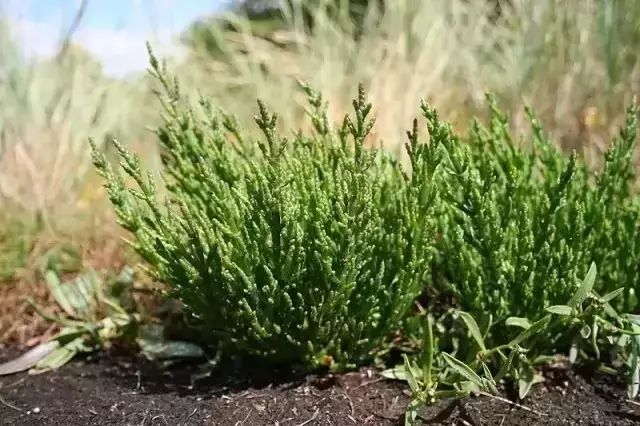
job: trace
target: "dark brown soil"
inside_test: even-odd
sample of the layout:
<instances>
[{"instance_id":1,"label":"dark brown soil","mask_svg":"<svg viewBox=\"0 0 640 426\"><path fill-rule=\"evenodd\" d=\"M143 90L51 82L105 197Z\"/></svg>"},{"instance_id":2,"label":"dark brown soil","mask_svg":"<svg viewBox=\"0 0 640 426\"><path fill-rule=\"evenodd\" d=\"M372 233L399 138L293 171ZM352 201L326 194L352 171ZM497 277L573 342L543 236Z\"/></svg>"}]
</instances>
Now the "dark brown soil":
<instances>
[{"instance_id":1,"label":"dark brown soil","mask_svg":"<svg viewBox=\"0 0 640 426\"><path fill-rule=\"evenodd\" d=\"M0 378L0 424L5 425L213 425L385 425L402 424L404 409L408 401L401 383L384 380L369 370L337 376L309 376L275 381L267 378L235 380L216 378L190 386L192 367L184 366L163 370L135 356L104 354L88 359L76 361L56 372L33 376L25 374ZM640 424L640 406L625 400L624 389L620 383L609 377L600 376L589 380L563 369L548 370L546 383L538 386L521 407L494 397L481 396L442 402L427 409L422 413L428 424L465 425L625 425ZM0 360L13 356L16 351L5 351Z\"/></svg>"}]
</instances>

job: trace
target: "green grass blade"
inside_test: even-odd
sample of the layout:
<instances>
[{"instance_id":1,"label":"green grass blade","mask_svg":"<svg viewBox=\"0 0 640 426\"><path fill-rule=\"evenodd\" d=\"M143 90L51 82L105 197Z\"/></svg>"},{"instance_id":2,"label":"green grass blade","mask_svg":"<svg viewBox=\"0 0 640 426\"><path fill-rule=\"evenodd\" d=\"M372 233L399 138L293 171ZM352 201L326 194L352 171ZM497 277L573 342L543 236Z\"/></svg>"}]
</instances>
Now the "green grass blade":
<instances>
[{"instance_id":1,"label":"green grass blade","mask_svg":"<svg viewBox=\"0 0 640 426\"><path fill-rule=\"evenodd\" d=\"M420 387L415 376L410 362L406 354L403 354L403 357L405 369L406 379L410 387L410 388L414 395L419 393Z\"/></svg>"}]
</instances>

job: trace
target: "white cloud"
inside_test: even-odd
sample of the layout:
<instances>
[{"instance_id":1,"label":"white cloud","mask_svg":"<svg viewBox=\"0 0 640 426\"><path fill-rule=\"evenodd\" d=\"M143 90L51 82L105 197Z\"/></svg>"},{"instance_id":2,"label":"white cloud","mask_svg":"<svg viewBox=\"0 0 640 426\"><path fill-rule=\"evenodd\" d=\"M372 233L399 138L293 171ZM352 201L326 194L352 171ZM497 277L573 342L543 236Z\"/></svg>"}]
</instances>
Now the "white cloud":
<instances>
[{"instance_id":1,"label":"white cloud","mask_svg":"<svg viewBox=\"0 0 640 426\"><path fill-rule=\"evenodd\" d=\"M158 55L180 55L181 51L171 34L162 34L153 38L152 34L127 30L96 29L87 28L78 30L74 37L74 41L85 48L100 60L106 73L118 76L134 71L144 70L148 64L148 59L145 44L149 40Z\"/></svg>"},{"instance_id":2,"label":"white cloud","mask_svg":"<svg viewBox=\"0 0 640 426\"><path fill-rule=\"evenodd\" d=\"M13 35L21 45L26 53L30 55L43 56L50 56L56 52L59 42L61 33L58 26L56 26L51 22L36 22L24 19L11 19L9 23Z\"/></svg>"},{"instance_id":3,"label":"white cloud","mask_svg":"<svg viewBox=\"0 0 640 426\"><path fill-rule=\"evenodd\" d=\"M135 29L116 29L81 27L73 35L73 41L83 47L102 62L104 71L108 74L115 76L122 76L130 72L141 71L147 67L148 61L145 43L150 41L158 55L182 55L179 44L175 40L175 33L168 31L153 35L151 31L142 31ZM61 23L51 20L43 23L22 18L10 20L12 32L21 44L26 54L42 58L50 57L58 51L63 33Z\"/></svg>"}]
</instances>

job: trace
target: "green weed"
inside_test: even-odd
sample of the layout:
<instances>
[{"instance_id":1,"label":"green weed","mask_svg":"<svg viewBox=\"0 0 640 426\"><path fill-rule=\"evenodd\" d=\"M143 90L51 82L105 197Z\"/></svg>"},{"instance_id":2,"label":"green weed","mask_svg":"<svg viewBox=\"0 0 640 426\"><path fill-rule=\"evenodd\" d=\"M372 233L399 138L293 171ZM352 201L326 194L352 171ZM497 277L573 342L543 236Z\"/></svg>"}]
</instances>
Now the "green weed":
<instances>
[{"instance_id":1,"label":"green weed","mask_svg":"<svg viewBox=\"0 0 640 426\"><path fill-rule=\"evenodd\" d=\"M501 382L510 381L517 385L519 399L524 399L535 384L545 380L535 367L547 363L558 351L549 349L551 341L557 349L559 340L568 338L573 342L569 360L572 364L580 361L589 362L595 357L599 361L602 349L612 355L608 359L625 367L617 369L603 365L601 369L627 377L629 397L634 398L638 393L638 359L640 352L637 340L640 336L637 316L619 313L608 303L622 295L622 288L600 297L592 290L596 279L596 265L592 264L587 275L565 305L555 305L547 308L548 313L536 320L512 317L507 319L506 324L521 331L509 342L489 347L486 339L492 335L491 327L483 331L471 314L458 311L456 326L472 344L465 346L456 346L451 354L441 348L433 331L433 319L428 315L424 327L423 353L414 360L404 354L404 365L382 372L383 376L408 382L412 399L408 406L405 418L406 424L417 424L421 417L419 412L424 406L445 398L467 396L474 393L498 395ZM456 340L450 337L456 333L451 329L446 336L441 336L449 345Z\"/></svg>"}]
</instances>

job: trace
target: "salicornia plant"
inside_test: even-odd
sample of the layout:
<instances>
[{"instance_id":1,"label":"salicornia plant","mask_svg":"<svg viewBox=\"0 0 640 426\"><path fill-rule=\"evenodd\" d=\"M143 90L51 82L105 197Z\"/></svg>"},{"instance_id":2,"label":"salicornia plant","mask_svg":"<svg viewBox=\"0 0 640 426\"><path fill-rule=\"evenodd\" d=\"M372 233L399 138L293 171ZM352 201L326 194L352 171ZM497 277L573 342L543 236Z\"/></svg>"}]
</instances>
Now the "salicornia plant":
<instances>
[{"instance_id":1,"label":"salicornia plant","mask_svg":"<svg viewBox=\"0 0 640 426\"><path fill-rule=\"evenodd\" d=\"M193 319L210 337L212 343L229 355L254 356L272 363L299 363L307 367L326 365L342 369L367 359L407 313L424 284L430 263L434 227L430 210L438 203L431 182L437 164L418 158L424 147L417 145L417 137L408 145L410 157L416 166L410 177L396 160L381 150L365 149L365 140L373 124L363 88L353 104L355 113L335 129L328 121L322 96L303 85L310 102L309 114L316 130L312 135L297 134L287 139L278 132L276 119L261 102L256 120L264 136L255 141L245 137L232 117L216 111L205 98L193 109L181 95L177 84L167 78L167 73L151 53L151 71L163 89L164 123L157 131L162 147L167 198L163 204L158 197L152 176L144 174L138 158L118 143L122 168L138 187L131 189L101 154L94 149L94 164L105 179L108 193L123 227L134 234L134 247L149 264L156 278L169 284L171 296L181 300Z\"/></svg>"},{"instance_id":2,"label":"salicornia plant","mask_svg":"<svg viewBox=\"0 0 640 426\"><path fill-rule=\"evenodd\" d=\"M438 175L438 186L445 200L442 213L438 215L441 235L437 249L438 257L434 268L440 288L453 294L459 307L486 322L491 314L493 322L499 323L510 317L540 318L548 306L564 303L578 287L590 264L595 261L600 271L594 286L595 291L606 293L622 286L625 296L614 301L624 312L635 311L640 284L640 234L637 230L640 219L640 209L632 192L637 112L635 105L630 108L622 130L605 155L604 167L599 173L589 167L575 155L566 156L552 145L531 113L532 143L528 145L514 139L509 130L507 118L496 108L490 97L490 122L485 126L474 120L466 140L459 139L428 104L423 105L423 113L428 122L431 149L423 151L425 156L442 158L440 166L444 172ZM493 329L501 341L514 334L506 326Z\"/></svg>"}]
</instances>

